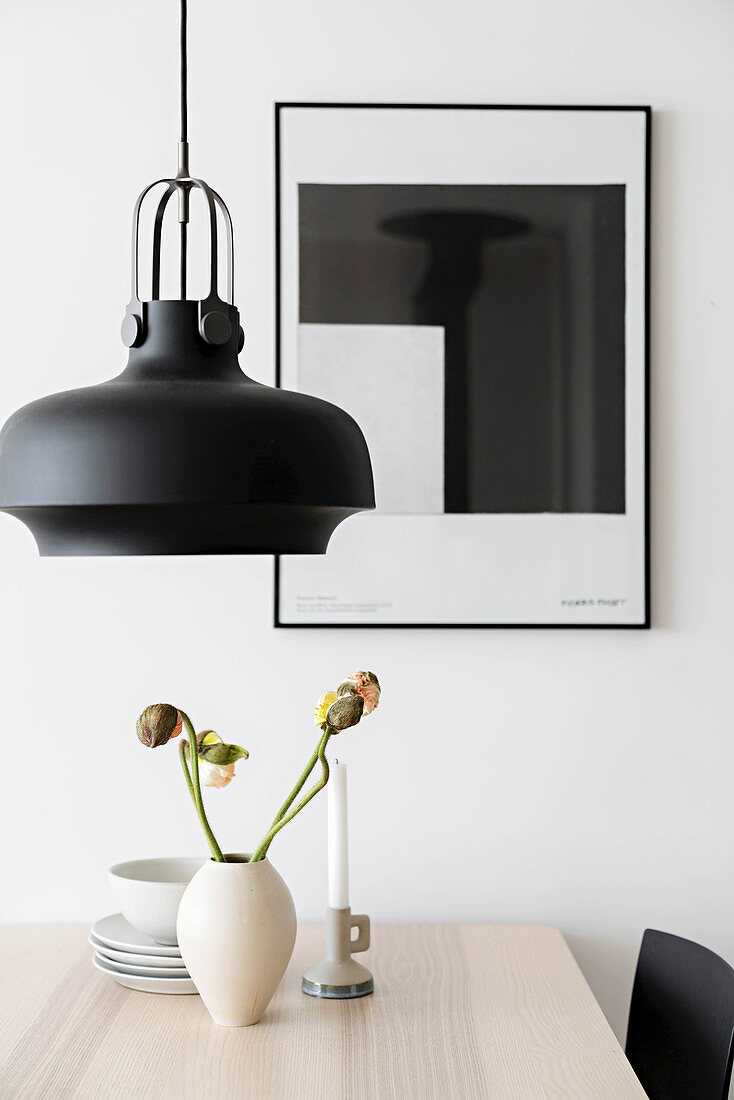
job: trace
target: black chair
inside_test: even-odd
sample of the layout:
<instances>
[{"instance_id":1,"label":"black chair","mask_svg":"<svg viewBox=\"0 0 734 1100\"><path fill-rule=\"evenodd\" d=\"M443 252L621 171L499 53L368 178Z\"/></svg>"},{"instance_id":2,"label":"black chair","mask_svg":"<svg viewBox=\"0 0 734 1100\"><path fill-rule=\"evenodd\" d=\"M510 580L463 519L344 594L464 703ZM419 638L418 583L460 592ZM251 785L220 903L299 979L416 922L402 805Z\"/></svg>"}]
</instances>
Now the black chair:
<instances>
[{"instance_id":1,"label":"black chair","mask_svg":"<svg viewBox=\"0 0 734 1100\"><path fill-rule=\"evenodd\" d=\"M626 1045L626 1054L650 1100L727 1100L734 1053L734 969L716 954L698 944L667 933L648 929L643 937L632 994Z\"/></svg>"}]
</instances>

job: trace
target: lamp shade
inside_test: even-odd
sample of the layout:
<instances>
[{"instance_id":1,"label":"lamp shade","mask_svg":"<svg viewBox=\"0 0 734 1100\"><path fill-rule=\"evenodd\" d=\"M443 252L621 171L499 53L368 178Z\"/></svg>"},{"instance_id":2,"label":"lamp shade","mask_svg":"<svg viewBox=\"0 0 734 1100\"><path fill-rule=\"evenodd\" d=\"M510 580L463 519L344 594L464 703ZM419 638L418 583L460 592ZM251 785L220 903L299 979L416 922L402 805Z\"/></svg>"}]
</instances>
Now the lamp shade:
<instances>
[{"instance_id":1,"label":"lamp shade","mask_svg":"<svg viewBox=\"0 0 734 1100\"><path fill-rule=\"evenodd\" d=\"M43 398L15 412L0 432L0 508L23 521L32 531L42 555L98 555L256 553L323 553L336 524L355 512L375 506L371 464L362 431L347 413L326 401L265 386L248 379L238 365L239 322L236 308L224 304L231 332L225 344L210 345L200 336L197 301L146 301L145 336L139 346L130 348L128 365L120 376L104 383Z\"/></svg>"}]
</instances>

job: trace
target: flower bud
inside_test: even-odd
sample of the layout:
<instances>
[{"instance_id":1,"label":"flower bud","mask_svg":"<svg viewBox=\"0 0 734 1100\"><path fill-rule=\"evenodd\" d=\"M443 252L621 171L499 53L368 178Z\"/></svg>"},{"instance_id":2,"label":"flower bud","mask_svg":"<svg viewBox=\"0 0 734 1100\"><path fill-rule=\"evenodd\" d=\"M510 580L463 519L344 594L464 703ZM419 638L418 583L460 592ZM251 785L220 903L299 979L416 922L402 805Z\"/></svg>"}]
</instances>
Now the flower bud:
<instances>
[{"instance_id":1,"label":"flower bud","mask_svg":"<svg viewBox=\"0 0 734 1100\"><path fill-rule=\"evenodd\" d=\"M249 751L239 746L223 742L214 731L205 731L197 736L198 754L201 760L217 765L233 765L237 760L249 758Z\"/></svg>"},{"instance_id":2,"label":"flower bud","mask_svg":"<svg viewBox=\"0 0 734 1100\"><path fill-rule=\"evenodd\" d=\"M339 685L338 692L339 696L354 694L361 696L364 701L364 714L369 715L379 704L381 688L377 677L372 671L359 671Z\"/></svg>"},{"instance_id":3,"label":"flower bud","mask_svg":"<svg viewBox=\"0 0 734 1100\"><path fill-rule=\"evenodd\" d=\"M240 759L246 759L250 756L247 750L237 745L224 743L215 731L208 730L197 733L197 751L199 778L202 786L220 788L227 786L235 776L235 763ZM184 749L187 761L190 761L189 747L187 743Z\"/></svg>"},{"instance_id":4,"label":"flower bud","mask_svg":"<svg viewBox=\"0 0 734 1100\"><path fill-rule=\"evenodd\" d=\"M340 683L337 689L337 695L340 697L347 695L357 695L357 689L354 679L347 679Z\"/></svg>"},{"instance_id":5,"label":"flower bud","mask_svg":"<svg viewBox=\"0 0 734 1100\"><path fill-rule=\"evenodd\" d=\"M147 707L137 720L136 728L137 736L143 745L153 748L165 745L170 739L179 735L182 727L182 720L180 712L170 704L159 703Z\"/></svg>"},{"instance_id":6,"label":"flower bud","mask_svg":"<svg viewBox=\"0 0 734 1100\"><path fill-rule=\"evenodd\" d=\"M338 731L346 729L355 725L360 721L365 705L363 698L357 694L347 694L340 697L329 706L326 717L327 723L333 730Z\"/></svg>"}]
</instances>

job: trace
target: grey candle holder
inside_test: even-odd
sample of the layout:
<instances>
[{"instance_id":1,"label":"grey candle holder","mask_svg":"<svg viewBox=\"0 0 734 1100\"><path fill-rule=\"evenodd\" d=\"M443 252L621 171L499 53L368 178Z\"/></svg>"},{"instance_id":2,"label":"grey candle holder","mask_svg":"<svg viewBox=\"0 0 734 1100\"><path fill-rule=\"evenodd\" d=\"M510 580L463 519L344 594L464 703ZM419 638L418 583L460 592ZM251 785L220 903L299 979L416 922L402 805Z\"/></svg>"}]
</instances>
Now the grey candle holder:
<instances>
[{"instance_id":1,"label":"grey candle holder","mask_svg":"<svg viewBox=\"0 0 734 1100\"><path fill-rule=\"evenodd\" d=\"M321 998L346 999L361 997L374 992L373 976L368 969L351 958L351 954L366 951L370 944L370 918L365 914L352 915L350 908L340 909L328 907L326 917L326 954L323 960L308 969L302 979L302 991L308 995ZM351 928L357 928L359 933L357 939L351 940Z\"/></svg>"}]
</instances>

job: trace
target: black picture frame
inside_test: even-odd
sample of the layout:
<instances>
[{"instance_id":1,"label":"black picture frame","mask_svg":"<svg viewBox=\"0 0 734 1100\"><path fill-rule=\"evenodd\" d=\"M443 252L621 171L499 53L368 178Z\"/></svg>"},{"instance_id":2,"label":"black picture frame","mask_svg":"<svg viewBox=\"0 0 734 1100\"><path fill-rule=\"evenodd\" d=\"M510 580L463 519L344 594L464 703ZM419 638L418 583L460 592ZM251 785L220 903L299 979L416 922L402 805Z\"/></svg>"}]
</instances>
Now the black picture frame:
<instances>
[{"instance_id":1,"label":"black picture frame","mask_svg":"<svg viewBox=\"0 0 734 1100\"><path fill-rule=\"evenodd\" d=\"M644 397L643 433L644 473L643 478L644 512L644 620L637 622L576 623L572 622L314 622L284 622L280 616L281 564L279 555L274 558L274 627L280 628L313 629L373 629L524 630L650 630L652 625L651 599L650 456L650 376L651 372L650 305L651 179L652 129L652 107L648 105L532 104L501 104L295 101L287 100L274 103L275 146L275 384L281 386L282 362L282 257L281 193L282 111L292 109L309 109L330 110L357 109L434 111L438 110L572 112L637 112L644 116L645 133L644 204L645 215L644 238Z\"/></svg>"}]
</instances>

